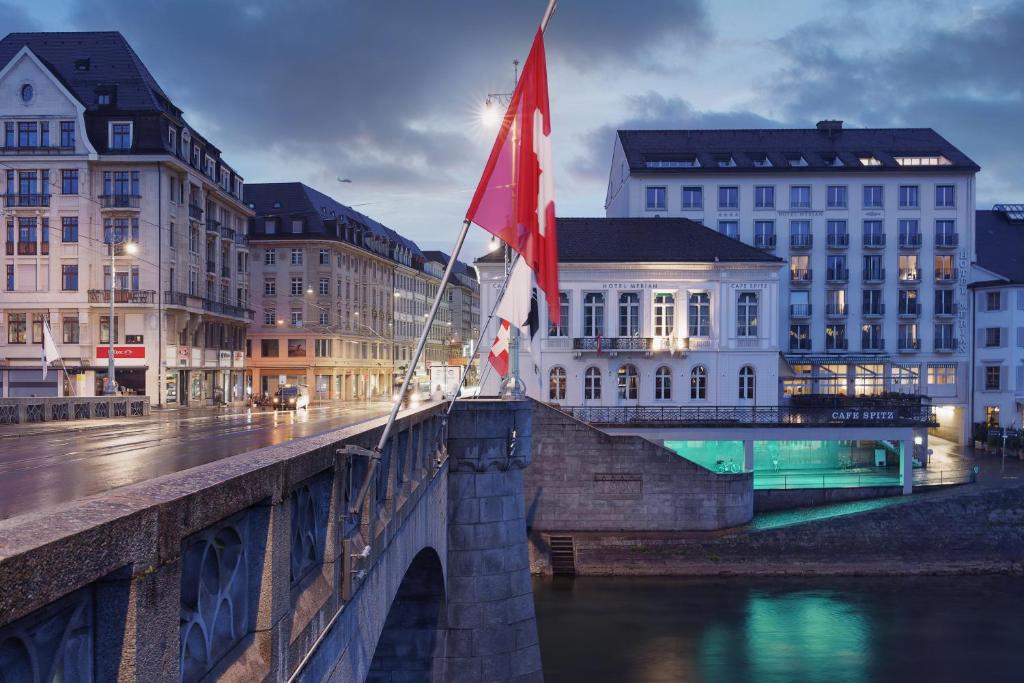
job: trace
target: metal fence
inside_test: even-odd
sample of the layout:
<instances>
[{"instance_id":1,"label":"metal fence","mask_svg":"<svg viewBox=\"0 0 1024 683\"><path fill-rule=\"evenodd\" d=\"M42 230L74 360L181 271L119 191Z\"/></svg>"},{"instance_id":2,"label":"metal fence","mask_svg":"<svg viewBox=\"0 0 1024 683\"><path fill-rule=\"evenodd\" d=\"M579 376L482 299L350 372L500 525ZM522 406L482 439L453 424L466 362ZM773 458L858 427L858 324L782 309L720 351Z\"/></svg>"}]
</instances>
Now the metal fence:
<instances>
[{"instance_id":1,"label":"metal fence","mask_svg":"<svg viewBox=\"0 0 1024 683\"><path fill-rule=\"evenodd\" d=\"M28 423L116 417L143 417L150 414L150 398L146 396L112 396L86 397L70 396L68 397L44 397L0 399L0 424L24 424Z\"/></svg>"},{"instance_id":2,"label":"metal fence","mask_svg":"<svg viewBox=\"0 0 1024 683\"><path fill-rule=\"evenodd\" d=\"M599 426L667 426L700 425L739 426L748 424L790 426L899 426L922 427L935 425L933 409L929 405L895 404L861 407L848 405L819 407L807 406L605 406L557 406L563 411L577 419Z\"/></svg>"}]
</instances>

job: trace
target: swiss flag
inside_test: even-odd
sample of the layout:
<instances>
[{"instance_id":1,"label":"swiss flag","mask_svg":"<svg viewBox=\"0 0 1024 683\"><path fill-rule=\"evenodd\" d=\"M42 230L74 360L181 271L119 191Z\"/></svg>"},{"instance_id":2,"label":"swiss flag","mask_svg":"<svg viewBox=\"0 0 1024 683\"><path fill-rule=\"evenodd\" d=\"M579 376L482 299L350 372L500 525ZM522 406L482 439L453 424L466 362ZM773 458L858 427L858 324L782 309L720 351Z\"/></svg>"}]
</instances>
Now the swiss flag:
<instances>
[{"instance_id":1,"label":"swiss flag","mask_svg":"<svg viewBox=\"0 0 1024 683\"><path fill-rule=\"evenodd\" d=\"M543 33L539 29L502 123L501 127L466 217L505 242L518 253L535 275L537 283L546 296L550 319L555 325L560 323L557 243L556 239L553 172L550 139L551 127Z\"/></svg>"},{"instance_id":2,"label":"swiss flag","mask_svg":"<svg viewBox=\"0 0 1024 683\"><path fill-rule=\"evenodd\" d=\"M499 324L497 333L488 356L488 360L502 378L508 375L509 359L510 322L499 318Z\"/></svg>"}]
</instances>

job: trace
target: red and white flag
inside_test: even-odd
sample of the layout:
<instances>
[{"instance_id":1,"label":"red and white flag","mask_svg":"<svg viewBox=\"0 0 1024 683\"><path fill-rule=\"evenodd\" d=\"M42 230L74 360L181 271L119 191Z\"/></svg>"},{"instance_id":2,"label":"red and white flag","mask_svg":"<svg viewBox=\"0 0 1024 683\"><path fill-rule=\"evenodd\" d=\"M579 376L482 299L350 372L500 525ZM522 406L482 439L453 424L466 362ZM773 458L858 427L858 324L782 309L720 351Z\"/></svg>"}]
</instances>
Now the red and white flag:
<instances>
[{"instance_id":1,"label":"red and white flag","mask_svg":"<svg viewBox=\"0 0 1024 683\"><path fill-rule=\"evenodd\" d=\"M551 126L543 32L538 30L521 76L517 84L486 166L467 213L467 218L505 242L518 253L535 275L537 284L546 295L550 321L560 324L557 245L555 223L553 168L550 140Z\"/></svg>"},{"instance_id":2,"label":"red and white flag","mask_svg":"<svg viewBox=\"0 0 1024 683\"><path fill-rule=\"evenodd\" d=\"M488 356L488 360L502 378L508 374L509 362L510 324L508 320L499 319L499 324L497 333Z\"/></svg>"}]
</instances>

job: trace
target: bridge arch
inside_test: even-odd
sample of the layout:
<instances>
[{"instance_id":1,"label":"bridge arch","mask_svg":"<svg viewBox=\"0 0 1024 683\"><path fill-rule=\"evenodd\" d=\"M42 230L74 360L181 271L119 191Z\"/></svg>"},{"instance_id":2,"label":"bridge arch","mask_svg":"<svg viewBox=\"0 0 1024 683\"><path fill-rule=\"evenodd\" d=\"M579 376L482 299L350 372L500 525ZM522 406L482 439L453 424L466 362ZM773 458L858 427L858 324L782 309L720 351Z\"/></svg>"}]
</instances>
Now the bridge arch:
<instances>
[{"instance_id":1,"label":"bridge arch","mask_svg":"<svg viewBox=\"0 0 1024 683\"><path fill-rule=\"evenodd\" d=\"M413 558L394 597L373 654L366 681L442 681L444 676L446 613L447 606L443 564L436 550L427 546Z\"/></svg>"}]
</instances>

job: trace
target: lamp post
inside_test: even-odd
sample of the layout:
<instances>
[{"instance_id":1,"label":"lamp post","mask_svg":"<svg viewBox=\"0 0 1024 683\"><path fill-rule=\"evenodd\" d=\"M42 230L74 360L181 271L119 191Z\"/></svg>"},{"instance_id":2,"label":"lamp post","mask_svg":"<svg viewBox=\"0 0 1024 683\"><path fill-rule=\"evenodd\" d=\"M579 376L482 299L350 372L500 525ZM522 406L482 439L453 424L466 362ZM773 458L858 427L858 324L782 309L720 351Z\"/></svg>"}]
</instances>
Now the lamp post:
<instances>
[{"instance_id":1,"label":"lamp post","mask_svg":"<svg viewBox=\"0 0 1024 683\"><path fill-rule=\"evenodd\" d=\"M115 241L111 234L110 249L110 307L108 323L108 373L106 394L111 395L115 393L116 382L115 373L115 331L116 321L115 314L116 280L115 260L116 256L116 247L123 244L126 255L136 254L137 244L125 240Z\"/></svg>"}]
</instances>

